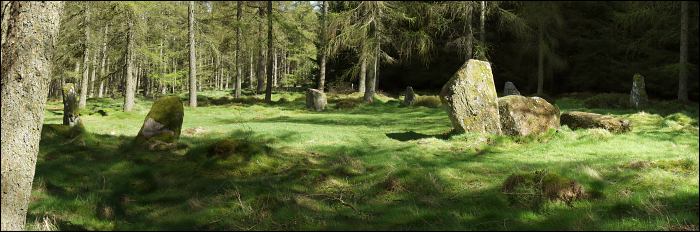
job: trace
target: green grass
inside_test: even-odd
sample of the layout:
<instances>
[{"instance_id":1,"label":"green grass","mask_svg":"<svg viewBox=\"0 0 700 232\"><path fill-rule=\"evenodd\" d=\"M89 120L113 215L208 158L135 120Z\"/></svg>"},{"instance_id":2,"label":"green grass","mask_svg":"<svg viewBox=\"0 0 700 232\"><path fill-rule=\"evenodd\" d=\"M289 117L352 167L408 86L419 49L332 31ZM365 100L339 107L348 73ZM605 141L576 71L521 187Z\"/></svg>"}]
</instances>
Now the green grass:
<instances>
[{"instance_id":1,"label":"green grass","mask_svg":"<svg viewBox=\"0 0 700 232\"><path fill-rule=\"evenodd\" d=\"M573 98L557 99L557 105L563 110L582 110L616 115L631 120L634 130L623 134L611 134L598 130L571 130L566 127L543 135L521 138L467 134L450 136L450 122L443 108L402 107L397 99L381 96L372 105L360 104L351 108L334 107L332 101L323 113L304 110L304 96L298 92L273 94L273 102L284 97L288 102L267 105L250 101L228 102L195 108L186 107L181 142L187 146L171 152L151 152L135 149L129 145L139 130L153 101L138 99L133 113L120 112L121 99L89 99L87 108L106 109L108 116L85 114L81 118L88 133L79 140L70 140L54 131L43 132L28 218L29 228L42 228L47 220L59 229L116 230L303 230L307 229L396 230L657 230L698 228L698 106L680 106L673 108L664 103L653 104L645 113L622 109L585 109L581 100ZM500 188L511 173L545 170L578 181L594 197L573 202L570 207L561 202L546 202L538 208L511 206ZM45 124L61 124L62 103L53 101L47 104ZM228 94L221 91L202 94L218 98ZM225 139L225 148L211 148L214 144ZM360 96L337 96L330 94L329 99L341 99Z\"/></svg>"}]
</instances>

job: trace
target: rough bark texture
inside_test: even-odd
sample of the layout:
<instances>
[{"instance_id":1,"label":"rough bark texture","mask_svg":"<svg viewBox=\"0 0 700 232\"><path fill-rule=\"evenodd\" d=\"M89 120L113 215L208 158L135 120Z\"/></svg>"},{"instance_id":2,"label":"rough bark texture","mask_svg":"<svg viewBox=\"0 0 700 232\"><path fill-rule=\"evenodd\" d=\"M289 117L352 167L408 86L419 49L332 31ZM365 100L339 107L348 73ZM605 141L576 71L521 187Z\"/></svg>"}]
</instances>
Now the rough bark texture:
<instances>
[{"instance_id":1,"label":"rough bark texture","mask_svg":"<svg viewBox=\"0 0 700 232\"><path fill-rule=\"evenodd\" d=\"M686 102L688 99L687 87L688 71L688 40L688 1L681 1L681 24L680 47L680 57L679 66L680 64L679 77L678 100Z\"/></svg>"},{"instance_id":2,"label":"rough bark texture","mask_svg":"<svg viewBox=\"0 0 700 232\"><path fill-rule=\"evenodd\" d=\"M197 107L197 97L196 66L195 50L194 29L194 1L190 1L188 9L189 25L189 64L190 68L189 77L189 107Z\"/></svg>"},{"instance_id":3,"label":"rough bark texture","mask_svg":"<svg viewBox=\"0 0 700 232\"><path fill-rule=\"evenodd\" d=\"M375 83L377 71L377 61L378 57L376 57L374 63L373 61L372 67L369 71L369 75L370 74L368 78L366 78L366 86L364 94L364 102L368 103L372 103L374 99L373 99L375 92L375 87L376 81Z\"/></svg>"},{"instance_id":4,"label":"rough bark texture","mask_svg":"<svg viewBox=\"0 0 700 232\"><path fill-rule=\"evenodd\" d=\"M68 83L64 85L62 90L63 94L64 116L63 114L63 125L67 125L71 127L76 126L79 122L79 110L76 93L75 86L73 83Z\"/></svg>"},{"instance_id":5,"label":"rough bark texture","mask_svg":"<svg viewBox=\"0 0 700 232\"><path fill-rule=\"evenodd\" d=\"M569 128L574 129L585 128L583 129L596 128L602 128L614 133L619 133L626 132L631 130L631 125L629 121L625 120L621 120L611 116L606 116L598 114L585 112L580 112L574 111L572 112L568 112L561 114L560 119L562 125L567 125Z\"/></svg>"},{"instance_id":6,"label":"rough bark texture","mask_svg":"<svg viewBox=\"0 0 700 232\"><path fill-rule=\"evenodd\" d=\"M635 74L633 77L633 84L632 89L630 95L630 104L637 109L641 109L641 108L645 107L648 102L648 97L645 88L645 83L644 78L643 76L639 74Z\"/></svg>"},{"instance_id":7,"label":"rough bark texture","mask_svg":"<svg viewBox=\"0 0 700 232\"><path fill-rule=\"evenodd\" d=\"M181 132L181 130L184 114L183 102L176 96L167 96L159 99L154 102L145 120L143 125L135 139L138 144L146 145L151 150L166 150L172 148L174 148Z\"/></svg>"},{"instance_id":8,"label":"rough bark texture","mask_svg":"<svg viewBox=\"0 0 700 232\"><path fill-rule=\"evenodd\" d=\"M58 31L63 2L18 2L11 2L11 9L9 13L7 33L2 45L1 82L1 95L2 103L5 107L1 111L1 171L2 192L1 205L1 230L23 230L26 216L39 146L40 135L43 122L44 110L47 94L55 43Z\"/></svg>"},{"instance_id":9,"label":"rough bark texture","mask_svg":"<svg viewBox=\"0 0 700 232\"><path fill-rule=\"evenodd\" d=\"M516 95L521 95L520 93L517 89L515 85L511 82L506 82L504 86L503 95L503 96Z\"/></svg>"},{"instance_id":10,"label":"rough bark texture","mask_svg":"<svg viewBox=\"0 0 700 232\"><path fill-rule=\"evenodd\" d=\"M545 132L550 129L554 129L559 128L560 124L559 117L560 113L559 109L540 97L525 97L517 95L512 95L499 98L498 101L499 113L501 124L502 133L509 135L525 136L531 134L539 134Z\"/></svg>"},{"instance_id":11,"label":"rough bark texture","mask_svg":"<svg viewBox=\"0 0 700 232\"><path fill-rule=\"evenodd\" d=\"M499 118L497 97L490 65L488 62L471 59L470 58L443 87L440 94L441 100L445 106L454 129L457 132L472 132L500 134L501 130Z\"/></svg>"},{"instance_id":12,"label":"rough bark texture","mask_svg":"<svg viewBox=\"0 0 700 232\"><path fill-rule=\"evenodd\" d=\"M413 105L413 104L415 101L415 94L411 86L409 86L406 88L404 100L403 104L408 106Z\"/></svg>"},{"instance_id":13,"label":"rough bark texture","mask_svg":"<svg viewBox=\"0 0 700 232\"><path fill-rule=\"evenodd\" d=\"M310 88L307 90L306 97L306 107L311 110L320 111L324 110L326 105L327 105L327 101L325 93L319 90Z\"/></svg>"}]
</instances>

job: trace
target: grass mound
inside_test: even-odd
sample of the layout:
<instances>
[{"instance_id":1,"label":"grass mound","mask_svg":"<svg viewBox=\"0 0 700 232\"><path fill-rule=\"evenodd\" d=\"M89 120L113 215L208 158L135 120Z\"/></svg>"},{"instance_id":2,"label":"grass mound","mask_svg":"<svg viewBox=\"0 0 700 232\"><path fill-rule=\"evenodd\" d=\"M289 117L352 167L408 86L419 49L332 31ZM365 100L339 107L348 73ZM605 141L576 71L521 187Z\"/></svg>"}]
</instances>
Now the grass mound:
<instances>
[{"instance_id":1,"label":"grass mound","mask_svg":"<svg viewBox=\"0 0 700 232\"><path fill-rule=\"evenodd\" d=\"M573 180L568 179L554 173L550 173L546 171L536 171L533 173L511 174L504 182L501 189L502 193L506 194L511 204L523 207L532 208L539 208L545 200L557 200L562 201L570 205L572 201L585 198L586 194L583 188L580 184Z\"/></svg>"}]
</instances>

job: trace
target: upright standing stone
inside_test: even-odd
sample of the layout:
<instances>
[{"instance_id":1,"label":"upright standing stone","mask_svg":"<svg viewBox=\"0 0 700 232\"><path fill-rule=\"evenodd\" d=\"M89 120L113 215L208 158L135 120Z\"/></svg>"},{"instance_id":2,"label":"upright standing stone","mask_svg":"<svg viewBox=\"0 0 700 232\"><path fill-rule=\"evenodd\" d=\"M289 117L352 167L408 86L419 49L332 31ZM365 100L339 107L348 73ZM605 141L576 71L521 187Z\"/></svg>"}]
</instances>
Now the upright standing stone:
<instances>
[{"instance_id":1,"label":"upright standing stone","mask_svg":"<svg viewBox=\"0 0 700 232\"><path fill-rule=\"evenodd\" d=\"M503 95L503 96L516 95L521 95L520 93L512 82L506 82L504 86Z\"/></svg>"},{"instance_id":2,"label":"upright standing stone","mask_svg":"<svg viewBox=\"0 0 700 232\"><path fill-rule=\"evenodd\" d=\"M323 92L317 89L313 89L309 88L307 91L306 96L306 107L311 110L320 111L324 110L327 103L326 96Z\"/></svg>"},{"instance_id":3,"label":"upright standing stone","mask_svg":"<svg viewBox=\"0 0 700 232\"><path fill-rule=\"evenodd\" d=\"M72 83L66 83L63 87L63 91L62 95L63 97L64 113L63 118L63 125L68 125L70 128L80 123L78 101L76 95L75 85Z\"/></svg>"},{"instance_id":4,"label":"upright standing stone","mask_svg":"<svg viewBox=\"0 0 700 232\"><path fill-rule=\"evenodd\" d=\"M636 108L636 109L640 109L646 105L648 101L648 97L645 88L645 83L644 78L643 76L639 74L635 74L633 77L633 84L630 96L630 104Z\"/></svg>"},{"instance_id":5,"label":"upright standing stone","mask_svg":"<svg viewBox=\"0 0 700 232\"><path fill-rule=\"evenodd\" d=\"M410 106L411 104L412 106L415 101L415 94L411 86L409 86L406 88L404 100L404 105Z\"/></svg>"},{"instance_id":6,"label":"upright standing stone","mask_svg":"<svg viewBox=\"0 0 700 232\"><path fill-rule=\"evenodd\" d=\"M443 87L440 93L441 100L445 106L454 129L457 132L474 132L500 134L501 132L496 91L491 70L490 63L478 60L470 59L465 63Z\"/></svg>"},{"instance_id":7,"label":"upright standing stone","mask_svg":"<svg viewBox=\"0 0 700 232\"><path fill-rule=\"evenodd\" d=\"M145 121L136 138L136 142L142 144L147 145L150 150L166 150L175 147L177 141L180 135L184 114L183 102L176 96L167 96L159 99L154 102L151 109L146 117Z\"/></svg>"},{"instance_id":8,"label":"upright standing stone","mask_svg":"<svg viewBox=\"0 0 700 232\"><path fill-rule=\"evenodd\" d=\"M539 134L545 132L550 129L555 129L560 127L560 113L559 109L540 97L528 97L512 95L502 97L498 99L498 105L502 131L504 134L511 135L525 136L531 134Z\"/></svg>"}]
</instances>

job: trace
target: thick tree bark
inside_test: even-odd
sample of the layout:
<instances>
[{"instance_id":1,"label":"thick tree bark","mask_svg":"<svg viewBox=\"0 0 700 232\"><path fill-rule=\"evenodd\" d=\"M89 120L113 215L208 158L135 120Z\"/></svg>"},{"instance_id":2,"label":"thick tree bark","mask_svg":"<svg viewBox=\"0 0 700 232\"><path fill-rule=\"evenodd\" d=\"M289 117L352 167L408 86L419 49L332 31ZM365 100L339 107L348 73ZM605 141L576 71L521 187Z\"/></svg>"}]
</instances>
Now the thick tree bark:
<instances>
[{"instance_id":1,"label":"thick tree bark","mask_svg":"<svg viewBox=\"0 0 700 232\"><path fill-rule=\"evenodd\" d=\"M320 56L321 54L320 61L320 73L319 78L318 89L322 92L324 92L325 83L326 69L326 27L327 4L326 1L321 1L323 2L321 19L321 47Z\"/></svg>"},{"instance_id":2,"label":"thick tree bark","mask_svg":"<svg viewBox=\"0 0 700 232\"><path fill-rule=\"evenodd\" d=\"M1 231L24 229L36 163L47 95L55 43L59 29L60 17L64 2L57 1L35 2L14 1L9 3L11 7L7 21L7 32L1 48L3 56L1 66L1 98L4 106L1 111L1 170L2 193L1 202Z\"/></svg>"},{"instance_id":3,"label":"thick tree bark","mask_svg":"<svg viewBox=\"0 0 700 232\"><path fill-rule=\"evenodd\" d=\"M272 77L273 75L272 67L273 59L273 51L272 53L273 47L273 39L272 16L273 18L272 11L272 1L267 1L267 8L268 30L268 37L267 39L268 43L267 50L268 48L267 57L267 80L266 87L265 100L267 103L271 103Z\"/></svg>"},{"instance_id":4,"label":"thick tree bark","mask_svg":"<svg viewBox=\"0 0 700 232\"><path fill-rule=\"evenodd\" d=\"M89 10L88 3L85 3L84 30L85 30L84 35L85 40L84 43L83 64L82 71L81 89L80 93L79 108L85 108L86 104L86 100L88 95L89 73L90 68L89 61L89 54L90 56L89 47L90 35L89 31L88 22L90 22L89 15Z\"/></svg>"},{"instance_id":5,"label":"thick tree bark","mask_svg":"<svg viewBox=\"0 0 700 232\"><path fill-rule=\"evenodd\" d=\"M543 29L541 24L538 29L538 59L537 88L537 95L542 95L543 93L544 71L544 44Z\"/></svg>"},{"instance_id":6,"label":"thick tree bark","mask_svg":"<svg viewBox=\"0 0 700 232\"><path fill-rule=\"evenodd\" d=\"M235 98L240 98L241 94L241 85L242 79L241 60L240 62L241 54L240 56L241 50L240 46L241 34L241 29L242 5L242 1L237 1L237 11L236 18L237 22L236 35L236 70L237 72L235 84Z\"/></svg>"},{"instance_id":7,"label":"thick tree bark","mask_svg":"<svg viewBox=\"0 0 700 232\"><path fill-rule=\"evenodd\" d=\"M128 24L127 42L126 63L125 83L124 96L123 111L128 112L132 110L134 105L134 101L135 95L136 85L135 81L133 77L133 62L134 36L133 23L133 19L129 19Z\"/></svg>"},{"instance_id":8,"label":"thick tree bark","mask_svg":"<svg viewBox=\"0 0 700 232\"><path fill-rule=\"evenodd\" d=\"M688 101L687 81L688 77L688 13L688 1L681 1L681 23L680 46L680 58L679 67L680 65L679 77L678 100L686 102Z\"/></svg>"},{"instance_id":9,"label":"thick tree bark","mask_svg":"<svg viewBox=\"0 0 700 232\"><path fill-rule=\"evenodd\" d=\"M196 64L195 51L194 28L194 1L190 1L188 9L189 21L189 61L190 65L189 80L190 85L189 86L189 103L190 107L197 107L197 95Z\"/></svg>"}]
</instances>

